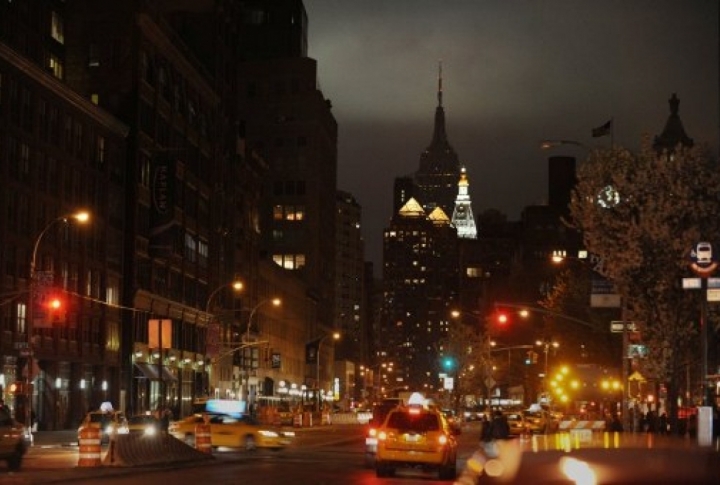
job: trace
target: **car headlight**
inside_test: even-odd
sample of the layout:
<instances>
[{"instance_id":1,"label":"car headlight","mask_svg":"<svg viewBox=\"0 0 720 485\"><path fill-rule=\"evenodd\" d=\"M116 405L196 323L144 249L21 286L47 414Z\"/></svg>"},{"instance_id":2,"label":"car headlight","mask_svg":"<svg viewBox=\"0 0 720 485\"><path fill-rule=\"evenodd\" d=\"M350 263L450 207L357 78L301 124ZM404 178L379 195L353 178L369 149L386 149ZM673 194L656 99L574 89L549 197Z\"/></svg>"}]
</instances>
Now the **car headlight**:
<instances>
[{"instance_id":1,"label":"car headlight","mask_svg":"<svg viewBox=\"0 0 720 485\"><path fill-rule=\"evenodd\" d=\"M144 429L144 434L149 435L155 435L157 431L155 427L153 426L149 426Z\"/></svg>"},{"instance_id":2,"label":"car headlight","mask_svg":"<svg viewBox=\"0 0 720 485\"><path fill-rule=\"evenodd\" d=\"M279 435L277 432L273 431L264 430L260 430L259 433L261 436L268 437L279 437Z\"/></svg>"}]
</instances>

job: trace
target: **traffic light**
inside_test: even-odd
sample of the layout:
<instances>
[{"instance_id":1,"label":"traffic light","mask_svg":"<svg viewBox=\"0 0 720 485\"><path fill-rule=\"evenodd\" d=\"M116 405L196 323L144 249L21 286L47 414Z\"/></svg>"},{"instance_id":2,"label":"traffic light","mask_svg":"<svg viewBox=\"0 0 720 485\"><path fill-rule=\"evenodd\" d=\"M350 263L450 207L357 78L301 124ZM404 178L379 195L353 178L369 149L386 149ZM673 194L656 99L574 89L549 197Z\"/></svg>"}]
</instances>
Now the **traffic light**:
<instances>
[{"instance_id":1,"label":"traffic light","mask_svg":"<svg viewBox=\"0 0 720 485\"><path fill-rule=\"evenodd\" d=\"M451 357L444 357L442 362L444 370L451 370L455 367L455 363L453 358Z\"/></svg>"},{"instance_id":2,"label":"traffic light","mask_svg":"<svg viewBox=\"0 0 720 485\"><path fill-rule=\"evenodd\" d=\"M525 364L528 365L532 364L533 363L532 358L533 351L527 351L527 356L525 360Z\"/></svg>"},{"instance_id":3,"label":"traffic light","mask_svg":"<svg viewBox=\"0 0 720 485\"><path fill-rule=\"evenodd\" d=\"M49 319L48 317L49 322L56 322L61 320L61 315L64 311L65 304L64 300L60 297L56 295L50 295L45 302L45 306Z\"/></svg>"},{"instance_id":4,"label":"traffic light","mask_svg":"<svg viewBox=\"0 0 720 485\"><path fill-rule=\"evenodd\" d=\"M503 326L507 324L509 321L509 317L507 313L503 312L497 312L496 315L496 321L499 325Z\"/></svg>"}]
</instances>

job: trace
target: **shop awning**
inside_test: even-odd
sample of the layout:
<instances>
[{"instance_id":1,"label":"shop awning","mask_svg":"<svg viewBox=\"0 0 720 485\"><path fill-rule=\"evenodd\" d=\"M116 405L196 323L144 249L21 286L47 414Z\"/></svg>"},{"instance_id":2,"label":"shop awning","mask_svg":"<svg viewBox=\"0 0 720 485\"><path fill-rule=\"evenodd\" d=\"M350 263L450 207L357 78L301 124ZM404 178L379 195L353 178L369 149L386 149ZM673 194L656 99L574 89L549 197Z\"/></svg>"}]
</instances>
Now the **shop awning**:
<instances>
[{"instance_id":1,"label":"shop awning","mask_svg":"<svg viewBox=\"0 0 720 485\"><path fill-rule=\"evenodd\" d=\"M159 369L157 364L141 363L135 363L135 365L145 378L152 380L159 380L159 375L158 373ZM163 366L162 371L163 381L175 381L178 379L176 377L167 367Z\"/></svg>"}]
</instances>

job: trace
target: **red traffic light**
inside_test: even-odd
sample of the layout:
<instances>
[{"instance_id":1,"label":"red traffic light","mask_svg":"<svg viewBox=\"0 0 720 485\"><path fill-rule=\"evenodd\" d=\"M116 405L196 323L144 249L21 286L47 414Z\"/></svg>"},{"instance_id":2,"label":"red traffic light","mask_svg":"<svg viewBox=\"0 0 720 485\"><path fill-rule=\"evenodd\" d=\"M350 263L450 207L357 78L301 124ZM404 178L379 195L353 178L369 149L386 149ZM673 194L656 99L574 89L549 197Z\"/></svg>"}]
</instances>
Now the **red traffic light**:
<instances>
[{"instance_id":1,"label":"red traffic light","mask_svg":"<svg viewBox=\"0 0 720 485\"><path fill-rule=\"evenodd\" d=\"M496 320L498 324L503 325L507 324L509 320L509 318L507 314L502 312L498 312L496 316Z\"/></svg>"},{"instance_id":2,"label":"red traffic light","mask_svg":"<svg viewBox=\"0 0 720 485\"><path fill-rule=\"evenodd\" d=\"M48 308L52 310L58 310L62 308L62 301L58 298L51 298L48 303Z\"/></svg>"}]
</instances>

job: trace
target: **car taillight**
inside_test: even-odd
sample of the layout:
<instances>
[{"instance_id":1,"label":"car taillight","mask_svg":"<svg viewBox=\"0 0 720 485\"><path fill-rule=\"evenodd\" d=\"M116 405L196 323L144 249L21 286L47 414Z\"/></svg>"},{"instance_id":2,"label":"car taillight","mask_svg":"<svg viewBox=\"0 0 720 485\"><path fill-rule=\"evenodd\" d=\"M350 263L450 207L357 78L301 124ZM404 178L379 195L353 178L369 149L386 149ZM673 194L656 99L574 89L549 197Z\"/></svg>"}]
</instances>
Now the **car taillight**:
<instances>
[{"instance_id":1,"label":"car taillight","mask_svg":"<svg viewBox=\"0 0 720 485\"><path fill-rule=\"evenodd\" d=\"M445 434L441 434L438 439L439 444L443 446L447 444L448 440L448 438Z\"/></svg>"},{"instance_id":2,"label":"car taillight","mask_svg":"<svg viewBox=\"0 0 720 485\"><path fill-rule=\"evenodd\" d=\"M378 440L386 440L387 436L386 432L382 431L378 433L377 432L377 436Z\"/></svg>"},{"instance_id":3,"label":"car taillight","mask_svg":"<svg viewBox=\"0 0 720 485\"><path fill-rule=\"evenodd\" d=\"M373 437L375 437L377 434L377 430L374 428L370 428L368 432L368 436Z\"/></svg>"}]
</instances>

